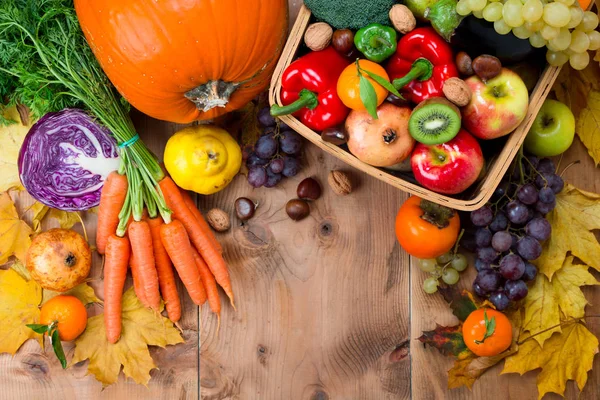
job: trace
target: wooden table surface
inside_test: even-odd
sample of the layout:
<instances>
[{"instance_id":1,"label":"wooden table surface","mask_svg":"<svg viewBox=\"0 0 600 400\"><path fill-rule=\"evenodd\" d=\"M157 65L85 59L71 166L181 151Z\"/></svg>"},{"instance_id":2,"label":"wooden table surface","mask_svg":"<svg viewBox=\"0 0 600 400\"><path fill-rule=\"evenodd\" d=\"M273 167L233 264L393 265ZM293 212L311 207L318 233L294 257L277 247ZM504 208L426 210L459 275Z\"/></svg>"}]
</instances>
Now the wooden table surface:
<instances>
[{"instance_id":1,"label":"wooden table surface","mask_svg":"<svg viewBox=\"0 0 600 400\"><path fill-rule=\"evenodd\" d=\"M182 323L186 344L152 351L159 369L154 371L147 389L124 379L105 389L92 377L87 375L85 363L63 370L50 352L43 352L34 341L27 342L15 357L0 355L0 400L53 399L250 399L255 400L427 399L522 400L537 399L534 373L500 376L501 364L485 373L470 391L466 389L447 390L447 371L453 362L433 349L423 347L416 339L422 331L457 322L440 295L426 295L420 287L424 276L399 246L394 235L394 214L408 195L348 167L307 143L304 168L299 175L272 189L251 189L243 176L238 176L225 191L199 200L202 211L218 206L233 215L233 201L242 195L260 203L255 217L242 226L233 216L231 231L219 235L229 266L236 295L237 313L225 304L218 336L216 319L205 306L199 310L186 298ZM310 217L300 222L291 221L284 212L285 202L294 197L297 183L309 175L320 181L324 189L323 197L312 204ZM566 180L585 190L600 192L600 181L592 161L578 139L562 159L562 165L581 159L581 164L568 170L565 175ZM160 156L167 138L179 127L153 120L136 113L134 120L145 142ZM356 187L350 196L338 197L327 187L326 176L332 168L349 172ZM596 357L586 388L579 399L600 399L600 357ZM600 313L600 289L584 288L591 313ZM460 286L469 287L474 272L472 268L461 276ZM566 398L575 399L580 393L571 381L567 386ZM290 21L294 19L301 0L290 0ZM593 333L600 336L600 321L593 319L587 324ZM92 277L100 276L100 262L96 258ZM93 284L101 296L101 287L96 280ZM87 229L95 224L91 216ZM545 399L560 398L549 394Z\"/></svg>"}]
</instances>

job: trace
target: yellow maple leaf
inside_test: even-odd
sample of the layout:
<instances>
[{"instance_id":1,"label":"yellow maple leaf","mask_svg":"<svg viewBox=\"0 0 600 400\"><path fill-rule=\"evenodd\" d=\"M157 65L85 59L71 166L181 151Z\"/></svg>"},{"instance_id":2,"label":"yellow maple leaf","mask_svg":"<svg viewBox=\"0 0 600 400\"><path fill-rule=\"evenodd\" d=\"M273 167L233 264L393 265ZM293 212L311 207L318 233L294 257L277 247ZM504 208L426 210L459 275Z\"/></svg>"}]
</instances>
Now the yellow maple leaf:
<instances>
[{"instance_id":1,"label":"yellow maple leaf","mask_svg":"<svg viewBox=\"0 0 600 400\"><path fill-rule=\"evenodd\" d=\"M68 295L77 297L85 305L93 303L101 303L101 300L97 297L93 288L87 283L83 283L78 285L72 289L63 293L47 290L43 290L42 303L43 304L52 298L61 295Z\"/></svg>"},{"instance_id":2,"label":"yellow maple leaf","mask_svg":"<svg viewBox=\"0 0 600 400\"><path fill-rule=\"evenodd\" d=\"M27 223L20 219L13 201L8 192L0 193L0 265L5 264L12 255L16 256L21 262L25 262L26 253L31 243L30 237L33 232Z\"/></svg>"},{"instance_id":3,"label":"yellow maple leaf","mask_svg":"<svg viewBox=\"0 0 600 400\"><path fill-rule=\"evenodd\" d=\"M582 109L577 120L576 127L576 131L580 139L587 149L589 154L593 159L596 165L600 164L600 136L599 132L600 128L600 92L593 90L588 94L586 107Z\"/></svg>"},{"instance_id":4,"label":"yellow maple leaf","mask_svg":"<svg viewBox=\"0 0 600 400\"><path fill-rule=\"evenodd\" d=\"M27 324L38 323L40 312L39 307L42 297L42 291L40 286L33 281L27 281L11 268L7 270L0 270L0 322L0 353L9 353L14 355L23 343L30 338L39 338L41 337L25 325Z\"/></svg>"},{"instance_id":5,"label":"yellow maple leaf","mask_svg":"<svg viewBox=\"0 0 600 400\"><path fill-rule=\"evenodd\" d=\"M522 342L517 353L507 358L502 373L517 373L522 374L538 368L543 368L537 377L538 399L542 398L546 393L551 392L563 395L567 380L575 380L581 391L587 382L587 372L592 368L594 355L598 352L598 340L582 323L571 323L563 328L562 333L554 335L544 343L543 349L535 340L529 340Z\"/></svg>"},{"instance_id":6,"label":"yellow maple leaf","mask_svg":"<svg viewBox=\"0 0 600 400\"><path fill-rule=\"evenodd\" d=\"M133 379L136 383L146 385L150 378L150 371L156 367L148 349L149 345L163 347L184 342L179 332L168 319L153 311L144 307L138 300L132 287L123 295L122 330L121 337L116 344L111 344L107 341L106 336L103 315L95 316L89 319L86 331L75 341L75 351L72 364L89 359L88 371L93 374L104 386L116 383L122 365L125 376Z\"/></svg>"},{"instance_id":7,"label":"yellow maple leaf","mask_svg":"<svg viewBox=\"0 0 600 400\"><path fill-rule=\"evenodd\" d=\"M537 333L556 325L560 324L561 320L573 318L580 318L584 316L585 307L588 303L583 294L580 287L586 285L598 285L599 283L589 271L587 265L573 263L574 257L568 256L561 269L557 271L551 282L542 274L538 275L527 296L523 301L524 316L523 329L533 334ZM560 332L561 328L558 327L537 335L533 338L541 345L556 332Z\"/></svg>"},{"instance_id":8,"label":"yellow maple leaf","mask_svg":"<svg viewBox=\"0 0 600 400\"><path fill-rule=\"evenodd\" d=\"M581 111L586 107L588 94L593 90L600 91L600 83L597 78L600 74L600 65L597 63L591 63L583 70L577 71L567 67L562 69L552 89L557 99L569 106L577 119Z\"/></svg>"},{"instance_id":9,"label":"yellow maple leaf","mask_svg":"<svg viewBox=\"0 0 600 400\"><path fill-rule=\"evenodd\" d=\"M5 126L0 127L0 147L2 150L0 153L0 193L11 189L17 189L22 190L23 188L20 181L17 162L20 149L25 136L29 130L31 125L22 123L21 117L16 107L10 107L5 109L3 115L6 119L16 121L15 123Z\"/></svg>"},{"instance_id":10,"label":"yellow maple leaf","mask_svg":"<svg viewBox=\"0 0 600 400\"><path fill-rule=\"evenodd\" d=\"M556 197L556 208L546 216L552 227L551 237L544 243L542 255L532 263L538 265L539 271L551 279L554 273L562 267L568 252L579 258L586 264L600 271L600 245L592 231L600 228L600 195L580 190L569 184Z\"/></svg>"}]
</instances>

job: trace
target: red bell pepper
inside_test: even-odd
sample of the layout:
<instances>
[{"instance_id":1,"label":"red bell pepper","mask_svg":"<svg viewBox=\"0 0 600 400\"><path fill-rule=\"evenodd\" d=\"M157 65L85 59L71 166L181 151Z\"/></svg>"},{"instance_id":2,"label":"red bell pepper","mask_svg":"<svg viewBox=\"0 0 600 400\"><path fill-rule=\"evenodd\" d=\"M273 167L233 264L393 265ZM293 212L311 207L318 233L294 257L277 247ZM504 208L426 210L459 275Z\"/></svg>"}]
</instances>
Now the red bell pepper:
<instances>
[{"instance_id":1,"label":"red bell pepper","mask_svg":"<svg viewBox=\"0 0 600 400\"><path fill-rule=\"evenodd\" d=\"M445 81L452 77L458 77L458 72L454 62L454 57L450 45L430 27L420 27L405 35L399 41L396 53L390 58L386 69L394 86L401 91L405 98L415 103L419 103L429 98L443 96L442 88Z\"/></svg>"},{"instance_id":2,"label":"red bell pepper","mask_svg":"<svg viewBox=\"0 0 600 400\"><path fill-rule=\"evenodd\" d=\"M350 111L342 102L337 93L337 81L342 71L349 65L349 61L337 52L333 47L329 47L321 51L311 52L291 63L282 75L282 81L281 100L284 106L272 105L271 110L271 116L277 116L293 114L299 118L303 124L313 130L319 131L342 124Z\"/></svg>"}]
</instances>

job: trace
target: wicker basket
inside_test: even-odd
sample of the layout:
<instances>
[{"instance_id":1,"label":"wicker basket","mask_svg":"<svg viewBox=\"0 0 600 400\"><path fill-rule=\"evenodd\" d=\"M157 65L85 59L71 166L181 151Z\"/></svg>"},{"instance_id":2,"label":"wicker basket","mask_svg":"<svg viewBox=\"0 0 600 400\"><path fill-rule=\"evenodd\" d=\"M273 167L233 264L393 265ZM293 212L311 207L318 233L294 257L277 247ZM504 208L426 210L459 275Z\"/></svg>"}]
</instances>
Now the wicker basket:
<instances>
[{"instance_id":1,"label":"wicker basket","mask_svg":"<svg viewBox=\"0 0 600 400\"><path fill-rule=\"evenodd\" d=\"M280 119L310 141L325 151L352 166L399 189L453 209L468 211L474 210L484 205L490 198L518 151L541 106L548 95L560 71L560 67L553 67L547 66L541 75L536 86L530 96L529 108L526 117L516 130L509 135L505 143L493 161L488 164L486 174L474 188L469 189L467 195L452 197L436 193L421 186L408 174L398 174L366 164L347 151L335 145L322 141L319 134L311 130L293 116L284 116ZM302 6L272 78L269 96L271 104L280 104L281 80L284 71L295 58L311 16L311 12L306 6Z\"/></svg>"}]
</instances>

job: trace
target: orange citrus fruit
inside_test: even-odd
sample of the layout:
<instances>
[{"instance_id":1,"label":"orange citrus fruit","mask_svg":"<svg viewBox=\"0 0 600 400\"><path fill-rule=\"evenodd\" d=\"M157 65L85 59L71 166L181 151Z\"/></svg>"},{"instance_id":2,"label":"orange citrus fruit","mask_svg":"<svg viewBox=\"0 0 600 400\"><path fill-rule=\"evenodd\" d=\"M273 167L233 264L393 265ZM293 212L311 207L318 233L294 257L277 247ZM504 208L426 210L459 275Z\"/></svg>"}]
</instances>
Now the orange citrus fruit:
<instances>
[{"instance_id":1,"label":"orange citrus fruit","mask_svg":"<svg viewBox=\"0 0 600 400\"><path fill-rule=\"evenodd\" d=\"M366 108L360 96L360 77L358 74L358 69L356 63L352 63L343 70L337 82L337 93L344 105L353 110L362 111ZM362 70L371 72L379 76L389 82L389 77L384 68L380 65L371 61L362 59L357 62ZM386 98L388 94L388 90L376 82L364 72L360 73L372 84L376 94L376 105L379 106Z\"/></svg>"},{"instance_id":2,"label":"orange citrus fruit","mask_svg":"<svg viewBox=\"0 0 600 400\"><path fill-rule=\"evenodd\" d=\"M47 301L41 308L40 323L45 325L49 325L56 321L59 334L61 340L66 341L71 341L78 337L85 330L87 323L87 312L85 307L81 301L74 296L64 295L59 295Z\"/></svg>"}]
</instances>

